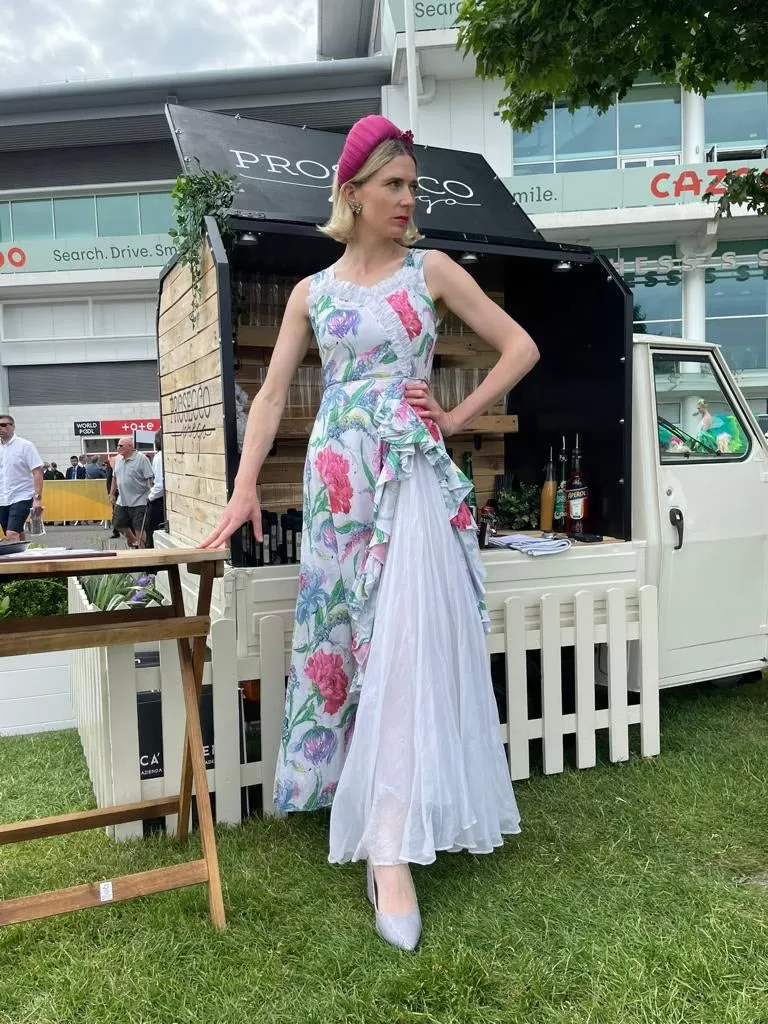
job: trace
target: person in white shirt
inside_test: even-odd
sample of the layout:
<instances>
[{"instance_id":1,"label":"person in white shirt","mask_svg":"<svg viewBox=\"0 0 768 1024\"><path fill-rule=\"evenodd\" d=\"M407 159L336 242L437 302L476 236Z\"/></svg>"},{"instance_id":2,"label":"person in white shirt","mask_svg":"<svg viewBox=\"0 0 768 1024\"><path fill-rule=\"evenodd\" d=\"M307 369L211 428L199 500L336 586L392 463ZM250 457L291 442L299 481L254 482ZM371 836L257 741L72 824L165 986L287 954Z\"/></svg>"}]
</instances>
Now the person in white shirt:
<instances>
[{"instance_id":1,"label":"person in white shirt","mask_svg":"<svg viewBox=\"0 0 768 1024\"><path fill-rule=\"evenodd\" d=\"M147 522L146 533L146 546L150 548L154 547L153 538L154 531L160 528L165 523L164 490L164 480L162 446L162 430L155 434L154 443L156 450L152 460L152 467L154 475L154 480L148 496Z\"/></svg>"},{"instance_id":2,"label":"person in white shirt","mask_svg":"<svg viewBox=\"0 0 768 1024\"><path fill-rule=\"evenodd\" d=\"M0 522L7 541L24 540L24 526L31 509L41 507L43 480L42 461L35 447L31 442L16 435L14 418L7 414L0 414Z\"/></svg>"}]
</instances>

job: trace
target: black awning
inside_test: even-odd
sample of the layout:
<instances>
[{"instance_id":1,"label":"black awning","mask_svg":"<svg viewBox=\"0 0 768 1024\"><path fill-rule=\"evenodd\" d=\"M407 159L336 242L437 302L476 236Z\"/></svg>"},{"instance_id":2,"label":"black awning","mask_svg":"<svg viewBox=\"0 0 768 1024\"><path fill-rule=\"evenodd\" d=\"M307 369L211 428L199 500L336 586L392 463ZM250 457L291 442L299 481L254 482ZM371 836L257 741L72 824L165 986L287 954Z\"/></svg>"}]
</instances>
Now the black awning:
<instances>
[{"instance_id":1,"label":"black awning","mask_svg":"<svg viewBox=\"0 0 768 1024\"><path fill-rule=\"evenodd\" d=\"M333 171L343 144L343 135L215 113L176 105L167 106L167 115L184 171L195 172L198 163L206 170L229 171L239 176L241 187L231 208L234 215L253 219L310 224L323 223L329 216ZM419 186L416 222L425 236L467 240L541 241L541 235L484 158L477 154L432 147L415 146L419 172Z\"/></svg>"}]
</instances>

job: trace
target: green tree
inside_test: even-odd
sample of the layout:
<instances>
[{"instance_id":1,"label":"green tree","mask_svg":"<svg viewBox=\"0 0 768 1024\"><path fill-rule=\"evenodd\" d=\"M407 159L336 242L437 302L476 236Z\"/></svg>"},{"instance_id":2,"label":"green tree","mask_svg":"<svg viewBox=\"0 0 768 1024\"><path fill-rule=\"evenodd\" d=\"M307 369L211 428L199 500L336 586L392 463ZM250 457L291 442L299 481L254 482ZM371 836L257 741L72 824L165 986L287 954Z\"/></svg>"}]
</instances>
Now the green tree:
<instances>
[{"instance_id":1,"label":"green tree","mask_svg":"<svg viewBox=\"0 0 768 1024\"><path fill-rule=\"evenodd\" d=\"M554 99L563 100L571 112L586 104L603 112L625 95L642 73L649 73L668 85L675 83L706 97L720 82L733 82L745 88L768 77L765 7L755 0L633 0L463 0L458 17L459 46L475 57L479 77L503 80L505 92L500 104L501 117L517 130L528 131L545 117ZM740 176L730 175L725 182L727 194L718 198L718 215L730 215L732 205L745 205L759 214L768 214L768 175L754 170Z\"/></svg>"}]
</instances>

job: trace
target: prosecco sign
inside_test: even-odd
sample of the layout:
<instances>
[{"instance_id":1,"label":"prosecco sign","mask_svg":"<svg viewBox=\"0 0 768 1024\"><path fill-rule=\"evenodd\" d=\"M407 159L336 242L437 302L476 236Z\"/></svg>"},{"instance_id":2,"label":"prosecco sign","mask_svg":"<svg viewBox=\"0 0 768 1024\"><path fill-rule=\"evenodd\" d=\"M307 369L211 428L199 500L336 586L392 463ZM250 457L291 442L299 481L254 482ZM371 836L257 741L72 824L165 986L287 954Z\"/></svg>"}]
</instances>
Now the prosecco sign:
<instances>
[{"instance_id":1,"label":"prosecco sign","mask_svg":"<svg viewBox=\"0 0 768 1024\"><path fill-rule=\"evenodd\" d=\"M180 158L185 168L198 166L234 174L239 181L231 212L250 219L316 225L328 220L334 172L345 139L342 135L170 105L166 111ZM537 230L481 154L417 145L414 149L419 171L416 221L427 236L479 241L488 238L525 241L542 240Z\"/></svg>"}]
</instances>

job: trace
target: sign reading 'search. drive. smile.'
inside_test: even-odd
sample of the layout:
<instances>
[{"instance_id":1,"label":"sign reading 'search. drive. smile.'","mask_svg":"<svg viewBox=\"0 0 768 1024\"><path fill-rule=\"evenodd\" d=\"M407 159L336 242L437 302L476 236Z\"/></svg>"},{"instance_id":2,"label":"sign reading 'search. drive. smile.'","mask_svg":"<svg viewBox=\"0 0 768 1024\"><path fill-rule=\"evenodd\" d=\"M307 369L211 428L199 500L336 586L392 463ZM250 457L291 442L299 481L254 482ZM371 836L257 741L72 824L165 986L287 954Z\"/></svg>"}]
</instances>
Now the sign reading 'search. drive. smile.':
<instances>
[{"instance_id":1,"label":"sign reading 'search. drive. smile.'","mask_svg":"<svg viewBox=\"0 0 768 1024\"><path fill-rule=\"evenodd\" d=\"M60 239L13 243L7 246L0 244L0 274L37 273L52 271L65 271L119 269L142 267L162 267L176 252L176 248L167 234L97 238L68 241Z\"/></svg>"}]
</instances>

